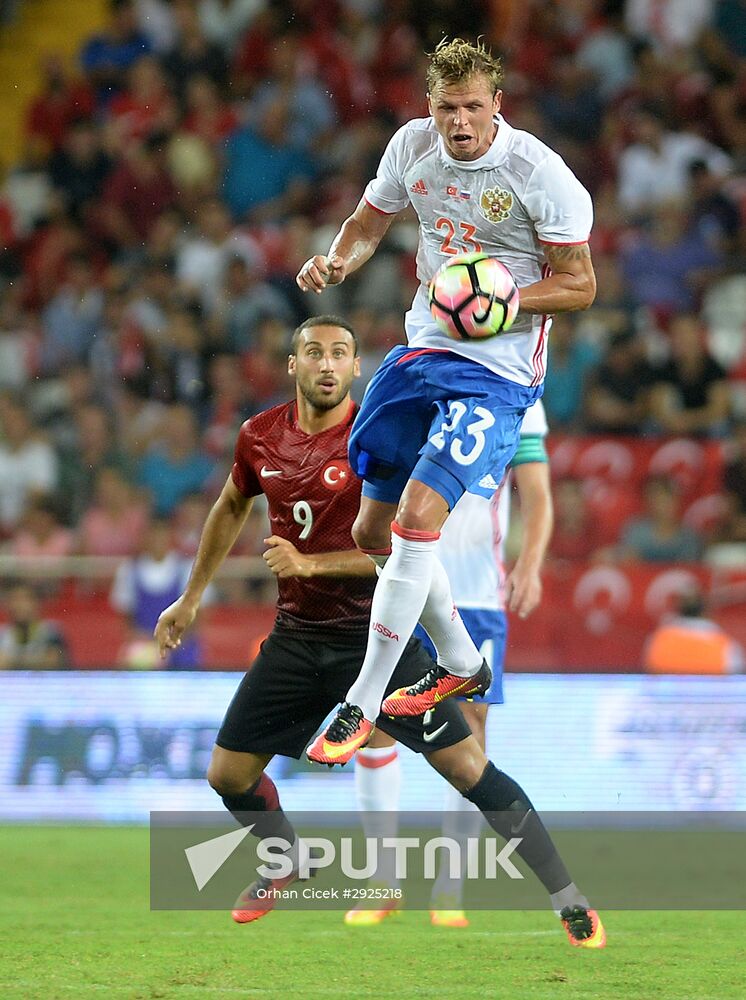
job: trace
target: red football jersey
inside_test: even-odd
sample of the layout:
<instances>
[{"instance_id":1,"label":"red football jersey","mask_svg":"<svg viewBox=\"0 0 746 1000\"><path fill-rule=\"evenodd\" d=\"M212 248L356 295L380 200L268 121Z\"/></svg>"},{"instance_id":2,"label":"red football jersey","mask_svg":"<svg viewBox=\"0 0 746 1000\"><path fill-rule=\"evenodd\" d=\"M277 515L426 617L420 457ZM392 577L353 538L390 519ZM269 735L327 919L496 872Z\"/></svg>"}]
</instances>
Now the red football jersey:
<instances>
[{"instance_id":1,"label":"red football jersey","mask_svg":"<svg viewBox=\"0 0 746 1000\"><path fill-rule=\"evenodd\" d=\"M351 402L347 418L336 426L315 434L307 434L296 423L296 405L295 401L276 406L247 420L238 434L232 476L237 489L248 498L264 492L267 498L272 533L289 540L304 554L355 549L351 531L360 503L361 482L351 470L347 458L347 444L351 427L359 407ZM314 577L278 579L278 623L305 631L358 633L367 630L375 577Z\"/></svg>"}]
</instances>

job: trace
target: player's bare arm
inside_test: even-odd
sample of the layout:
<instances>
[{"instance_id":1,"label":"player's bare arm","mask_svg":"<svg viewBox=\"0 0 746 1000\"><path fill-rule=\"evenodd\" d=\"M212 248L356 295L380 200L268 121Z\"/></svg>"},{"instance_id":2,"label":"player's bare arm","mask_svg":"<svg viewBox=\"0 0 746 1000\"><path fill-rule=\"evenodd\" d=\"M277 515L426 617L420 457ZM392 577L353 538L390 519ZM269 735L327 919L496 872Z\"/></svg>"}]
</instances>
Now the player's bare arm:
<instances>
[{"instance_id":1,"label":"player's bare arm","mask_svg":"<svg viewBox=\"0 0 746 1000\"><path fill-rule=\"evenodd\" d=\"M528 462L515 467L513 472L520 497L523 526L521 550L515 565L506 580L506 597L508 608L524 618L534 611L541 601L542 591L541 571L553 528L553 508L550 483L549 465L545 462Z\"/></svg>"},{"instance_id":2,"label":"player's bare arm","mask_svg":"<svg viewBox=\"0 0 746 1000\"><path fill-rule=\"evenodd\" d=\"M549 276L520 289L520 312L532 314L550 314L587 309L594 301L596 293L596 280L588 243L573 245L544 245L545 256L552 272Z\"/></svg>"},{"instance_id":3,"label":"player's bare arm","mask_svg":"<svg viewBox=\"0 0 746 1000\"><path fill-rule=\"evenodd\" d=\"M184 633L193 623L205 590L234 544L250 512L253 500L242 495L229 476L219 498L213 506L206 520L202 533L198 550L185 591L180 598L162 612L158 620L154 634L162 658L170 650L179 646Z\"/></svg>"},{"instance_id":4,"label":"player's bare arm","mask_svg":"<svg viewBox=\"0 0 746 1000\"><path fill-rule=\"evenodd\" d=\"M374 577L377 569L368 556L356 549L304 554L299 552L290 540L275 535L263 540L268 547L263 557L271 571L280 578L298 577L307 578L318 576L341 577Z\"/></svg>"},{"instance_id":5,"label":"player's bare arm","mask_svg":"<svg viewBox=\"0 0 746 1000\"><path fill-rule=\"evenodd\" d=\"M396 216L384 214L374 209L362 198L354 213L346 219L334 240L327 255L316 255L305 262L296 278L297 285L304 291L322 292L327 285L339 284L351 273L355 271L371 257Z\"/></svg>"}]
</instances>

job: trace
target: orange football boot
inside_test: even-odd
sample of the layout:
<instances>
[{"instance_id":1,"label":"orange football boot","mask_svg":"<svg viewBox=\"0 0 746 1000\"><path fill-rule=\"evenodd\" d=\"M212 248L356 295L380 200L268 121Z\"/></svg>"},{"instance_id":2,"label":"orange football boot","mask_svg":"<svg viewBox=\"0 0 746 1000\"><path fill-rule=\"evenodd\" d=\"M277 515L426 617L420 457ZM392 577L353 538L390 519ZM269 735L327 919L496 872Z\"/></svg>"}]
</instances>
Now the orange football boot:
<instances>
[{"instance_id":1,"label":"orange football boot","mask_svg":"<svg viewBox=\"0 0 746 1000\"><path fill-rule=\"evenodd\" d=\"M437 707L439 703L449 697L458 696L466 698L484 694L489 688L492 681L492 670L484 660L479 670L469 677L454 675L441 666L435 665L418 681L410 686L397 689L385 699L382 705L382 713L394 717L420 715Z\"/></svg>"},{"instance_id":2,"label":"orange football boot","mask_svg":"<svg viewBox=\"0 0 746 1000\"><path fill-rule=\"evenodd\" d=\"M606 933L599 916L595 910L578 905L571 907L566 907L561 910L560 916L571 945L578 947L599 949L606 946Z\"/></svg>"},{"instance_id":3,"label":"orange football boot","mask_svg":"<svg viewBox=\"0 0 746 1000\"><path fill-rule=\"evenodd\" d=\"M400 910L401 900L393 898L380 899L380 906L374 909L370 909L359 906L353 908L345 913L344 923L351 926L373 926L383 923L386 919L400 916Z\"/></svg>"},{"instance_id":4,"label":"orange football boot","mask_svg":"<svg viewBox=\"0 0 746 1000\"><path fill-rule=\"evenodd\" d=\"M366 745L374 732L375 727L373 723L364 718L362 711L358 706L343 702L326 731L319 735L306 752L307 758L313 762L326 764L330 767L336 764L344 765L352 759L357 750Z\"/></svg>"},{"instance_id":5,"label":"orange football boot","mask_svg":"<svg viewBox=\"0 0 746 1000\"><path fill-rule=\"evenodd\" d=\"M234 921L240 924L248 923L260 919L273 909L277 900L273 895L273 890L277 892L289 886L298 879L298 874L294 872L283 878L271 879L260 876L239 895L231 914Z\"/></svg>"}]
</instances>

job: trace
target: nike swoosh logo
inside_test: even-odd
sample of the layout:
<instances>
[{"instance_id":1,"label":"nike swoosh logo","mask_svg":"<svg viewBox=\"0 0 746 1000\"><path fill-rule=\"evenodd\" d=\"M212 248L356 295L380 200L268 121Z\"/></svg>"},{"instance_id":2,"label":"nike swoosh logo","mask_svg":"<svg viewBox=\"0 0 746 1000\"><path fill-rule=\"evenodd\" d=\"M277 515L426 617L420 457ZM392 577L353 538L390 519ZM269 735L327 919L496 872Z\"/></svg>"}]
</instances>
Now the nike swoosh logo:
<instances>
[{"instance_id":1,"label":"nike swoosh logo","mask_svg":"<svg viewBox=\"0 0 746 1000\"><path fill-rule=\"evenodd\" d=\"M511 833L515 835L519 834L523 828L527 821L533 811L532 809L529 809L524 816L520 823L517 827L511 826Z\"/></svg>"},{"instance_id":2,"label":"nike swoosh logo","mask_svg":"<svg viewBox=\"0 0 746 1000\"><path fill-rule=\"evenodd\" d=\"M323 753L330 758L336 759L349 751L351 744L357 750L359 746L365 739L365 735L363 735L351 743L346 743L341 746L337 746L331 745L325 741L323 744Z\"/></svg>"},{"instance_id":3,"label":"nike swoosh logo","mask_svg":"<svg viewBox=\"0 0 746 1000\"><path fill-rule=\"evenodd\" d=\"M282 475L282 470L271 470L266 468L268 467L263 466L260 472L261 477L265 478L269 477Z\"/></svg>"},{"instance_id":4,"label":"nike swoosh logo","mask_svg":"<svg viewBox=\"0 0 746 1000\"><path fill-rule=\"evenodd\" d=\"M432 732L424 732L423 737L424 741L428 743L436 739L438 735L446 729L449 723L445 722L436 730Z\"/></svg>"}]
</instances>

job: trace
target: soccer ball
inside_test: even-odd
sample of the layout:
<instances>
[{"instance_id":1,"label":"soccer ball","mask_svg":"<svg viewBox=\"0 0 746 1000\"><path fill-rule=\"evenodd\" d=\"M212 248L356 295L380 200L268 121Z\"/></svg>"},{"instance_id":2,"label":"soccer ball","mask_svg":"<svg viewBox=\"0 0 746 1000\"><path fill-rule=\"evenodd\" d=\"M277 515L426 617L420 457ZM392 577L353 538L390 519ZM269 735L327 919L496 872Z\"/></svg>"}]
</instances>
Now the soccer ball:
<instances>
[{"instance_id":1,"label":"soccer ball","mask_svg":"<svg viewBox=\"0 0 746 1000\"><path fill-rule=\"evenodd\" d=\"M501 262L482 253L471 253L453 257L439 268L429 285L429 304L432 315L444 333L454 340L482 340L506 332L513 325L519 306L519 293L511 272Z\"/></svg>"}]
</instances>

